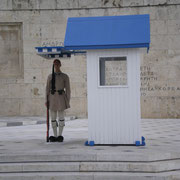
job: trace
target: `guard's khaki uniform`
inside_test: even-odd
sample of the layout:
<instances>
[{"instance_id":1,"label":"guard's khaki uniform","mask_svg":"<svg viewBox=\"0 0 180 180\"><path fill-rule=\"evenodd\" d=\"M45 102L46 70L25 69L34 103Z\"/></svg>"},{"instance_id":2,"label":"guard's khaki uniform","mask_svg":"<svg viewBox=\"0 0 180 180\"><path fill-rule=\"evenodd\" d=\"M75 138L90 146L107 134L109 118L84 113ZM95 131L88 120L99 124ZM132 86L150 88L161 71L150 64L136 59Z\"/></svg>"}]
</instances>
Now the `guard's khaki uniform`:
<instances>
[{"instance_id":1,"label":"guard's khaki uniform","mask_svg":"<svg viewBox=\"0 0 180 180\"><path fill-rule=\"evenodd\" d=\"M60 72L59 73L55 73L55 87L56 92L53 94L51 94L51 89L52 74L49 75L47 80L46 91L46 97L48 97L49 103L49 109L53 111L63 111L68 108L70 108L70 93L71 95L70 88L70 84L68 75L64 73ZM66 90L60 96L58 92L57 91L59 90Z\"/></svg>"}]
</instances>

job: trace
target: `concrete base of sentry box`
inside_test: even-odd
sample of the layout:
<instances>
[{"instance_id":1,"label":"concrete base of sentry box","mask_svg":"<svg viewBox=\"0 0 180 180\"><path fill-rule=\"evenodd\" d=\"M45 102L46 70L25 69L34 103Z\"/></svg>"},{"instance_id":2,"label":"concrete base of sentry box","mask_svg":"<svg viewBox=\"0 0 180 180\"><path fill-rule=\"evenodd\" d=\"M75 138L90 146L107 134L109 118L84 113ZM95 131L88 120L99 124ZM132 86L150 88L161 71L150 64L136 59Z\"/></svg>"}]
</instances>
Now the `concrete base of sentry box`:
<instances>
[{"instance_id":1,"label":"concrete base of sentry box","mask_svg":"<svg viewBox=\"0 0 180 180\"><path fill-rule=\"evenodd\" d=\"M88 141L90 142L86 141L85 144L87 146L145 146L146 145L145 140L146 139L142 136L141 140L143 141L139 142L141 141L136 141L135 144L95 144L95 142L93 141Z\"/></svg>"}]
</instances>

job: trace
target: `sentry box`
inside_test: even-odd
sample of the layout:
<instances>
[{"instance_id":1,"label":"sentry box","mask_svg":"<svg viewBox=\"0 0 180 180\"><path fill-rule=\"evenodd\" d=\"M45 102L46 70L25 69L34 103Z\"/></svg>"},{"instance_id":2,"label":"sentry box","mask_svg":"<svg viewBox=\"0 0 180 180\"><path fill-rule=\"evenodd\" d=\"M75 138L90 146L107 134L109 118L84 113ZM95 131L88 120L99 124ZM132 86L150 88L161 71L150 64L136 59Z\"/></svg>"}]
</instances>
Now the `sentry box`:
<instances>
[{"instance_id":1,"label":"sentry box","mask_svg":"<svg viewBox=\"0 0 180 180\"><path fill-rule=\"evenodd\" d=\"M85 145L103 145L114 144L141 145L145 145L144 139L141 134L141 126L140 122L141 118L140 107L140 60L144 52L142 49L146 48L148 52L150 41L150 32L149 15L143 15L108 16L104 17L82 17L70 18L68 19L64 45L64 49L71 52L82 51L86 51L87 55L87 84L88 106L88 140Z\"/></svg>"}]
</instances>

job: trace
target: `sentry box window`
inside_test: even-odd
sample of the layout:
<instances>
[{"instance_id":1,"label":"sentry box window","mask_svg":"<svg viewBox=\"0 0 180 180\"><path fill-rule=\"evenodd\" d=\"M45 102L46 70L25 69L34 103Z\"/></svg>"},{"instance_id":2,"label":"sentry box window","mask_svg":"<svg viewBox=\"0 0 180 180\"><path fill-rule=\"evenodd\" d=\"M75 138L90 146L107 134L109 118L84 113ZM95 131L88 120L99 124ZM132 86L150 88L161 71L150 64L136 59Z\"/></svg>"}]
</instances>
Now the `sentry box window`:
<instances>
[{"instance_id":1,"label":"sentry box window","mask_svg":"<svg viewBox=\"0 0 180 180\"><path fill-rule=\"evenodd\" d=\"M100 82L100 86L127 86L127 58L125 57L101 57L99 58L99 62Z\"/></svg>"}]
</instances>

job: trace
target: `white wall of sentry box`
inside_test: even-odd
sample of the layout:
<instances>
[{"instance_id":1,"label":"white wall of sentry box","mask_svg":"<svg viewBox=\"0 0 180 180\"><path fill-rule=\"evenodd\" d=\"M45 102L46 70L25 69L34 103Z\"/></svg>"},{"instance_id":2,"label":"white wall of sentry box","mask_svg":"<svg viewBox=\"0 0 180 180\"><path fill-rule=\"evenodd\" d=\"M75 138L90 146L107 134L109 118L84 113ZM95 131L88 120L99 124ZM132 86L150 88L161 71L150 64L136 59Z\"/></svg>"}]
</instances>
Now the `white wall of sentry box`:
<instances>
[{"instance_id":1,"label":"white wall of sentry box","mask_svg":"<svg viewBox=\"0 0 180 180\"><path fill-rule=\"evenodd\" d=\"M87 71L88 93L88 120L89 126L88 133L88 141L94 141L95 144L135 144L136 141L141 141L140 113L140 63L141 51L137 48L133 48L129 49L123 49L101 50L88 50L87 55Z\"/></svg>"}]
</instances>

